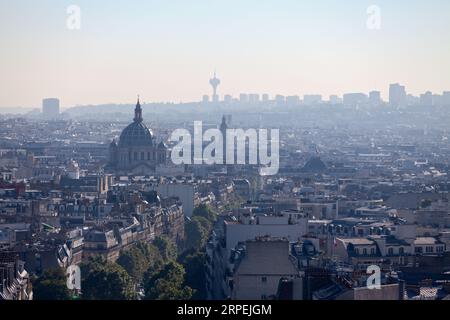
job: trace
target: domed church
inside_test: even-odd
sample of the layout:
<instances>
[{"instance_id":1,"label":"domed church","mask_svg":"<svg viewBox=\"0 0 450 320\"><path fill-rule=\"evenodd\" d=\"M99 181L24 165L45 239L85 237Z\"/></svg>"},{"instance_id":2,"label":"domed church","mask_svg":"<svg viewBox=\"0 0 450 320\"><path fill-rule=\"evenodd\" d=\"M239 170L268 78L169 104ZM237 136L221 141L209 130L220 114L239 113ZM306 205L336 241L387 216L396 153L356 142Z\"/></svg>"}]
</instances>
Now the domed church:
<instances>
[{"instance_id":1,"label":"domed church","mask_svg":"<svg viewBox=\"0 0 450 320\"><path fill-rule=\"evenodd\" d=\"M114 170L117 174L138 174L147 175L155 173L157 167L167 164L168 154L168 149L164 142L157 143L152 131L144 124L142 116L142 109L138 98L135 110L135 114L133 122L124 129L121 134L118 143L114 139L109 148L110 155L109 168Z\"/></svg>"}]
</instances>

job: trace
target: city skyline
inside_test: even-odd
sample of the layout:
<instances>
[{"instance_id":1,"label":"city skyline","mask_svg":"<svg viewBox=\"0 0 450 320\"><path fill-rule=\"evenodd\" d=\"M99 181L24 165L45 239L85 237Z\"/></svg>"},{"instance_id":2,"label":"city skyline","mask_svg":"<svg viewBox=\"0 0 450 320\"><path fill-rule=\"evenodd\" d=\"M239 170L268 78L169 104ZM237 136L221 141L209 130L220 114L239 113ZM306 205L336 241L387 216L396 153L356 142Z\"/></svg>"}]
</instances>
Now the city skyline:
<instances>
[{"instance_id":1,"label":"city skyline","mask_svg":"<svg viewBox=\"0 0 450 320\"><path fill-rule=\"evenodd\" d=\"M383 99L387 101L389 84L398 82L406 86L408 92L418 96L429 90L440 94L450 88L450 62L446 58L450 53L450 44L442 40L450 25L450 4L446 1L435 1L431 3L403 1L349 2L320 1L316 4L285 0L276 4L272 1L247 1L243 4L235 1L206 3L202 1L183 2L137 1L132 4L118 0L106 2L62 1L56 4L50 1L32 1L20 0L13 3L2 0L0 6L2 13L9 12L0 21L0 33L4 44L0 57L2 73L0 77L0 108L17 107L38 107L44 97L60 97L63 108L79 105L129 102L129 97L141 93L149 101L185 102L200 101L202 96L211 90L208 80L215 69L222 82L219 88L220 97L227 93L237 98L241 92L289 95L320 94L325 97L335 94L379 90ZM381 9L381 24L379 30L371 30L365 25L370 15L366 11L373 3ZM72 3L80 7L80 30L69 30L66 25L68 17L67 9Z\"/></svg>"}]
</instances>

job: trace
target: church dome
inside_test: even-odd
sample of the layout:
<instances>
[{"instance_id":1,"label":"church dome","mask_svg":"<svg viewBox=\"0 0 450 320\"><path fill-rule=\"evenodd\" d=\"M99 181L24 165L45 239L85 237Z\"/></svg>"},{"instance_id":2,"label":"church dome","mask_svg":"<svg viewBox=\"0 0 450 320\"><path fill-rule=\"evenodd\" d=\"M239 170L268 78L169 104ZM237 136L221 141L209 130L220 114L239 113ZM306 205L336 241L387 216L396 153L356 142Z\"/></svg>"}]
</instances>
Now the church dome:
<instances>
[{"instance_id":1,"label":"church dome","mask_svg":"<svg viewBox=\"0 0 450 320\"><path fill-rule=\"evenodd\" d=\"M146 146L153 146L153 135L151 131L147 127L144 123L140 122L133 122L122 131L119 142L119 147L123 147Z\"/></svg>"},{"instance_id":2,"label":"church dome","mask_svg":"<svg viewBox=\"0 0 450 320\"><path fill-rule=\"evenodd\" d=\"M141 106L139 100L138 101L135 110L135 116L134 121L123 130L120 137L119 143L119 147L130 147L153 146L153 135L150 129L143 123Z\"/></svg>"},{"instance_id":3,"label":"church dome","mask_svg":"<svg viewBox=\"0 0 450 320\"><path fill-rule=\"evenodd\" d=\"M321 157L312 157L305 165L303 168L304 171L309 172L322 172L327 170L327 166L324 163L320 158Z\"/></svg>"}]
</instances>

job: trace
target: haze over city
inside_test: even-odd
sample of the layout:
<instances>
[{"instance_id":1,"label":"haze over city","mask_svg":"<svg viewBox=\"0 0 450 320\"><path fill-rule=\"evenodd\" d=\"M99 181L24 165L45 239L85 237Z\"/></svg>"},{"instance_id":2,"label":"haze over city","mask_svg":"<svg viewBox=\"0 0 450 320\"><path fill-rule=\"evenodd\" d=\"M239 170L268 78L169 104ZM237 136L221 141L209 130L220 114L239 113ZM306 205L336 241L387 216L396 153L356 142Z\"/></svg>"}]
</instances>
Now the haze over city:
<instances>
[{"instance_id":1,"label":"haze over city","mask_svg":"<svg viewBox=\"0 0 450 320\"><path fill-rule=\"evenodd\" d=\"M16 318L40 302L23 307L5 300L45 300L43 316L66 314L51 311L60 300L79 300L80 307L63 309L85 318L84 301L115 301L109 306L99 306L99 319L106 309L125 319L137 313L140 306L147 317L163 314L165 318L190 319L239 318L271 319L282 312L303 316L310 300L313 311L323 318L349 317L348 305L322 308L316 301L370 300L409 301L407 311L419 300L450 300L450 41L450 2L446 0L315 0L58 0L0 0L0 318L7 318L5 305L12 308ZM365 313L354 313L356 318L384 311L391 316L393 308L367 308ZM142 301L127 308L117 300ZM299 304L284 303L295 299Z\"/></svg>"},{"instance_id":2,"label":"haze over city","mask_svg":"<svg viewBox=\"0 0 450 320\"><path fill-rule=\"evenodd\" d=\"M66 11L73 1L0 0L0 36L2 40L0 55L0 107L40 107L43 97L60 97L63 107L91 104L114 103L130 103L130 98L139 93L149 102L169 101L180 102L199 101L203 94L210 94L208 81L215 69L221 79L220 95L230 94L237 98L241 92L248 92L290 95L319 94L325 96L355 92L381 91L383 98L387 100L389 84L398 82L407 86L408 92L418 95L428 90L440 94L450 87L450 44L446 39L450 25L450 2L445 0L427 1L328 1L218 1L78 1L81 21L79 30L69 30L65 24L69 15ZM381 10L380 30L370 30L366 24L368 17L367 8L375 3Z\"/></svg>"}]
</instances>

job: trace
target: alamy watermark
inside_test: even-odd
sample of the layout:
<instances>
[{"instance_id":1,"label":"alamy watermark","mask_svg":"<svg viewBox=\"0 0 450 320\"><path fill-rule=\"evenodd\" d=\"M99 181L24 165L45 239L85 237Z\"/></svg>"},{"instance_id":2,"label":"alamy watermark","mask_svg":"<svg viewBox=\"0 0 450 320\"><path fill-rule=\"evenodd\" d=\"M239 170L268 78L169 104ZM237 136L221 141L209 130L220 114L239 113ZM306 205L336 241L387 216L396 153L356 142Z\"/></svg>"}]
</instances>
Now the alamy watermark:
<instances>
[{"instance_id":1,"label":"alamy watermark","mask_svg":"<svg viewBox=\"0 0 450 320\"><path fill-rule=\"evenodd\" d=\"M71 290L81 290L81 271L79 266L75 265L70 265L66 270L66 274L67 278L66 283L68 289Z\"/></svg>"},{"instance_id":2,"label":"alamy watermark","mask_svg":"<svg viewBox=\"0 0 450 320\"><path fill-rule=\"evenodd\" d=\"M67 7L66 12L68 15L66 22L66 26L68 30L80 30L81 28L81 8L77 5L71 5Z\"/></svg>"},{"instance_id":3,"label":"alamy watermark","mask_svg":"<svg viewBox=\"0 0 450 320\"><path fill-rule=\"evenodd\" d=\"M370 265L367 269L366 274L370 275L367 280L366 285L369 290L372 290L377 289L377 290L381 289L381 270L379 266L375 265Z\"/></svg>"},{"instance_id":4,"label":"alamy watermark","mask_svg":"<svg viewBox=\"0 0 450 320\"><path fill-rule=\"evenodd\" d=\"M218 129L209 129L203 132L203 125L201 121L194 121L194 138L189 131L185 129L175 129L168 140L177 144L172 148L171 159L175 165L189 164L204 165L243 165L247 164L260 166L260 174L265 176L276 175L279 169L279 129L259 129L226 129L224 132Z\"/></svg>"},{"instance_id":5,"label":"alamy watermark","mask_svg":"<svg viewBox=\"0 0 450 320\"><path fill-rule=\"evenodd\" d=\"M370 30L380 30L381 28L381 8L376 5L372 5L367 8L367 13L368 17L366 23L367 28Z\"/></svg>"}]
</instances>

